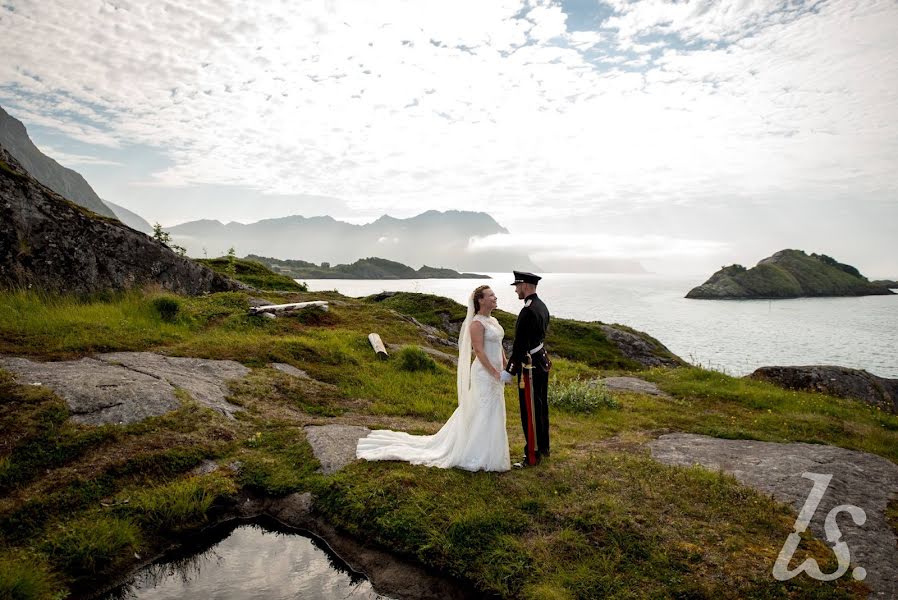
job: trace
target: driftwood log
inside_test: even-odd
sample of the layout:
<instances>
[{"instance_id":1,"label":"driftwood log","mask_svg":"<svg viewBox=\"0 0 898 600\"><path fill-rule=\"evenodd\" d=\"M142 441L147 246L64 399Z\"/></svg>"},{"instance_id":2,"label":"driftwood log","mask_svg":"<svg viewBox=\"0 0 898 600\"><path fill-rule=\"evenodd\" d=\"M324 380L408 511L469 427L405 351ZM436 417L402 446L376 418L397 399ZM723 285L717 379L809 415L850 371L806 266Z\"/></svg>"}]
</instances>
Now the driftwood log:
<instances>
[{"instance_id":1,"label":"driftwood log","mask_svg":"<svg viewBox=\"0 0 898 600\"><path fill-rule=\"evenodd\" d=\"M317 307L326 312L329 310L328 301L309 301L305 302L275 305L266 305L249 308L249 313L252 315L263 313L272 313L299 310L308 307Z\"/></svg>"},{"instance_id":2,"label":"driftwood log","mask_svg":"<svg viewBox=\"0 0 898 600\"><path fill-rule=\"evenodd\" d=\"M387 358L388 356L385 346L378 333L370 333L368 337L370 343L375 352L379 358Z\"/></svg>"}]
</instances>

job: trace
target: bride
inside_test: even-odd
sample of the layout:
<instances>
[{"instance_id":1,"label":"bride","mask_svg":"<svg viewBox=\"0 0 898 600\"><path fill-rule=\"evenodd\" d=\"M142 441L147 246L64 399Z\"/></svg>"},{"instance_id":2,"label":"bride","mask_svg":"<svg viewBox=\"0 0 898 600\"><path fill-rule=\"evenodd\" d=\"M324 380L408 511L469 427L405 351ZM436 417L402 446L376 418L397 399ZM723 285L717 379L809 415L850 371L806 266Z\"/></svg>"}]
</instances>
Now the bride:
<instances>
[{"instance_id":1,"label":"bride","mask_svg":"<svg viewBox=\"0 0 898 600\"><path fill-rule=\"evenodd\" d=\"M510 469L510 459L506 427L506 416L503 384L500 379L502 366L506 363L505 354L501 344L504 334L503 328L491 314L497 305L496 295L488 286L478 286L469 297L466 317L459 334L459 356L457 374L458 407L449 419L435 435L415 436L400 431L376 430L358 441L356 456L368 460L396 460L442 468L457 467L471 471L506 471ZM471 362L472 345L476 358Z\"/></svg>"}]
</instances>

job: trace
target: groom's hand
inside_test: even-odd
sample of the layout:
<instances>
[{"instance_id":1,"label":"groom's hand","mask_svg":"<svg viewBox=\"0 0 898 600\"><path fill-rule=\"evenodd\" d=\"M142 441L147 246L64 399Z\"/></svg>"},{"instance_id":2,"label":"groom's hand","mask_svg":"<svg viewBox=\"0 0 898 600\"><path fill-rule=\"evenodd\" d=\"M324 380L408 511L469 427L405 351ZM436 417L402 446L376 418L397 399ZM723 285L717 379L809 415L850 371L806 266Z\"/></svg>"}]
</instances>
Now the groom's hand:
<instances>
[{"instance_id":1,"label":"groom's hand","mask_svg":"<svg viewBox=\"0 0 898 600\"><path fill-rule=\"evenodd\" d=\"M503 384L507 384L511 382L513 378L512 375L508 372L503 370L500 375L500 380Z\"/></svg>"}]
</instances>

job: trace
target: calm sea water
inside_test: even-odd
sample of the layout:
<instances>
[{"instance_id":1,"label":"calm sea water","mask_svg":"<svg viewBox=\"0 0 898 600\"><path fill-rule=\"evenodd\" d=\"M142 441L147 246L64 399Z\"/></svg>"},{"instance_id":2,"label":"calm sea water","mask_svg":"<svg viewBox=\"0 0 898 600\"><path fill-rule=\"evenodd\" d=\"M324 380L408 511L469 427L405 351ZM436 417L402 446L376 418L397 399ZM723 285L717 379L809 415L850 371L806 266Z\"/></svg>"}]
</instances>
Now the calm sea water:
<instances>
[{"instance_id":1,"label":"calm sea water","mask_svg":"<svg viewBox=\"0 0 898 600\"><path fill-rule=\"evenodd\" d=\"M225 531L214 539L180 558L153 564L136 573L131 582L103 596L102 600L178 600L190 598L214 598L218 600L265 600L332 599L390 600L374 591L367 579L353 573L308 537L256 524L245 524Z\"/></svg>"},{"instance_id":2,"label":"calm sea water","mask_svg":"<svg viewBox=\"0 0 898 600\"><path fill-rule=\"evenodd\" d=\"M807 298L787 300L753 300L731 301L689 300L682 297L692 288L705 280L676 278L655 275L567 274L545 274L538 290L553 315L590 321L596 320L627 325L656 337L673 352L688 361L735 375L745 375L762 366L826 364L865 369L878 376L898 378L898 295L851 298ZM465 304L471 290L484 282L493 285L499 299L499 308L516 314L521 305L509 283L512 279L509 273L490 273L494 280L305 280L311 290L336 290L347 296L363 296L388 290L438 294Z\"/></svg>"}]
</instances>

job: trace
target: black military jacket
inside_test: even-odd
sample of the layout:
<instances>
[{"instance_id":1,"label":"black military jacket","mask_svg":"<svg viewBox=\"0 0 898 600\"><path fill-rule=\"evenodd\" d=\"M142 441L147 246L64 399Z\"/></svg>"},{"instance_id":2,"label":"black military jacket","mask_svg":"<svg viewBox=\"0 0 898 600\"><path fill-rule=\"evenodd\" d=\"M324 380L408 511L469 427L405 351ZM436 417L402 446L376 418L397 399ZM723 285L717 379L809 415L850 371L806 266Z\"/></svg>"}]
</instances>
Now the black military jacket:
<instances>
[{"instance_id":1,"label":"black military jacket","mask_svg":"<svg viewBox=\"0 0 898 600\"><path fill-rule=\"evenodd\" d=\"M515 375L519 372L528 352L544 341L550 318L549 312L546 306L535 293L526 297L524 305L517 318L512 352L505 370ZM548 372L551 365L544 347L540 352L533 355L534 366Z\"/></svg>"}]
</instances>

